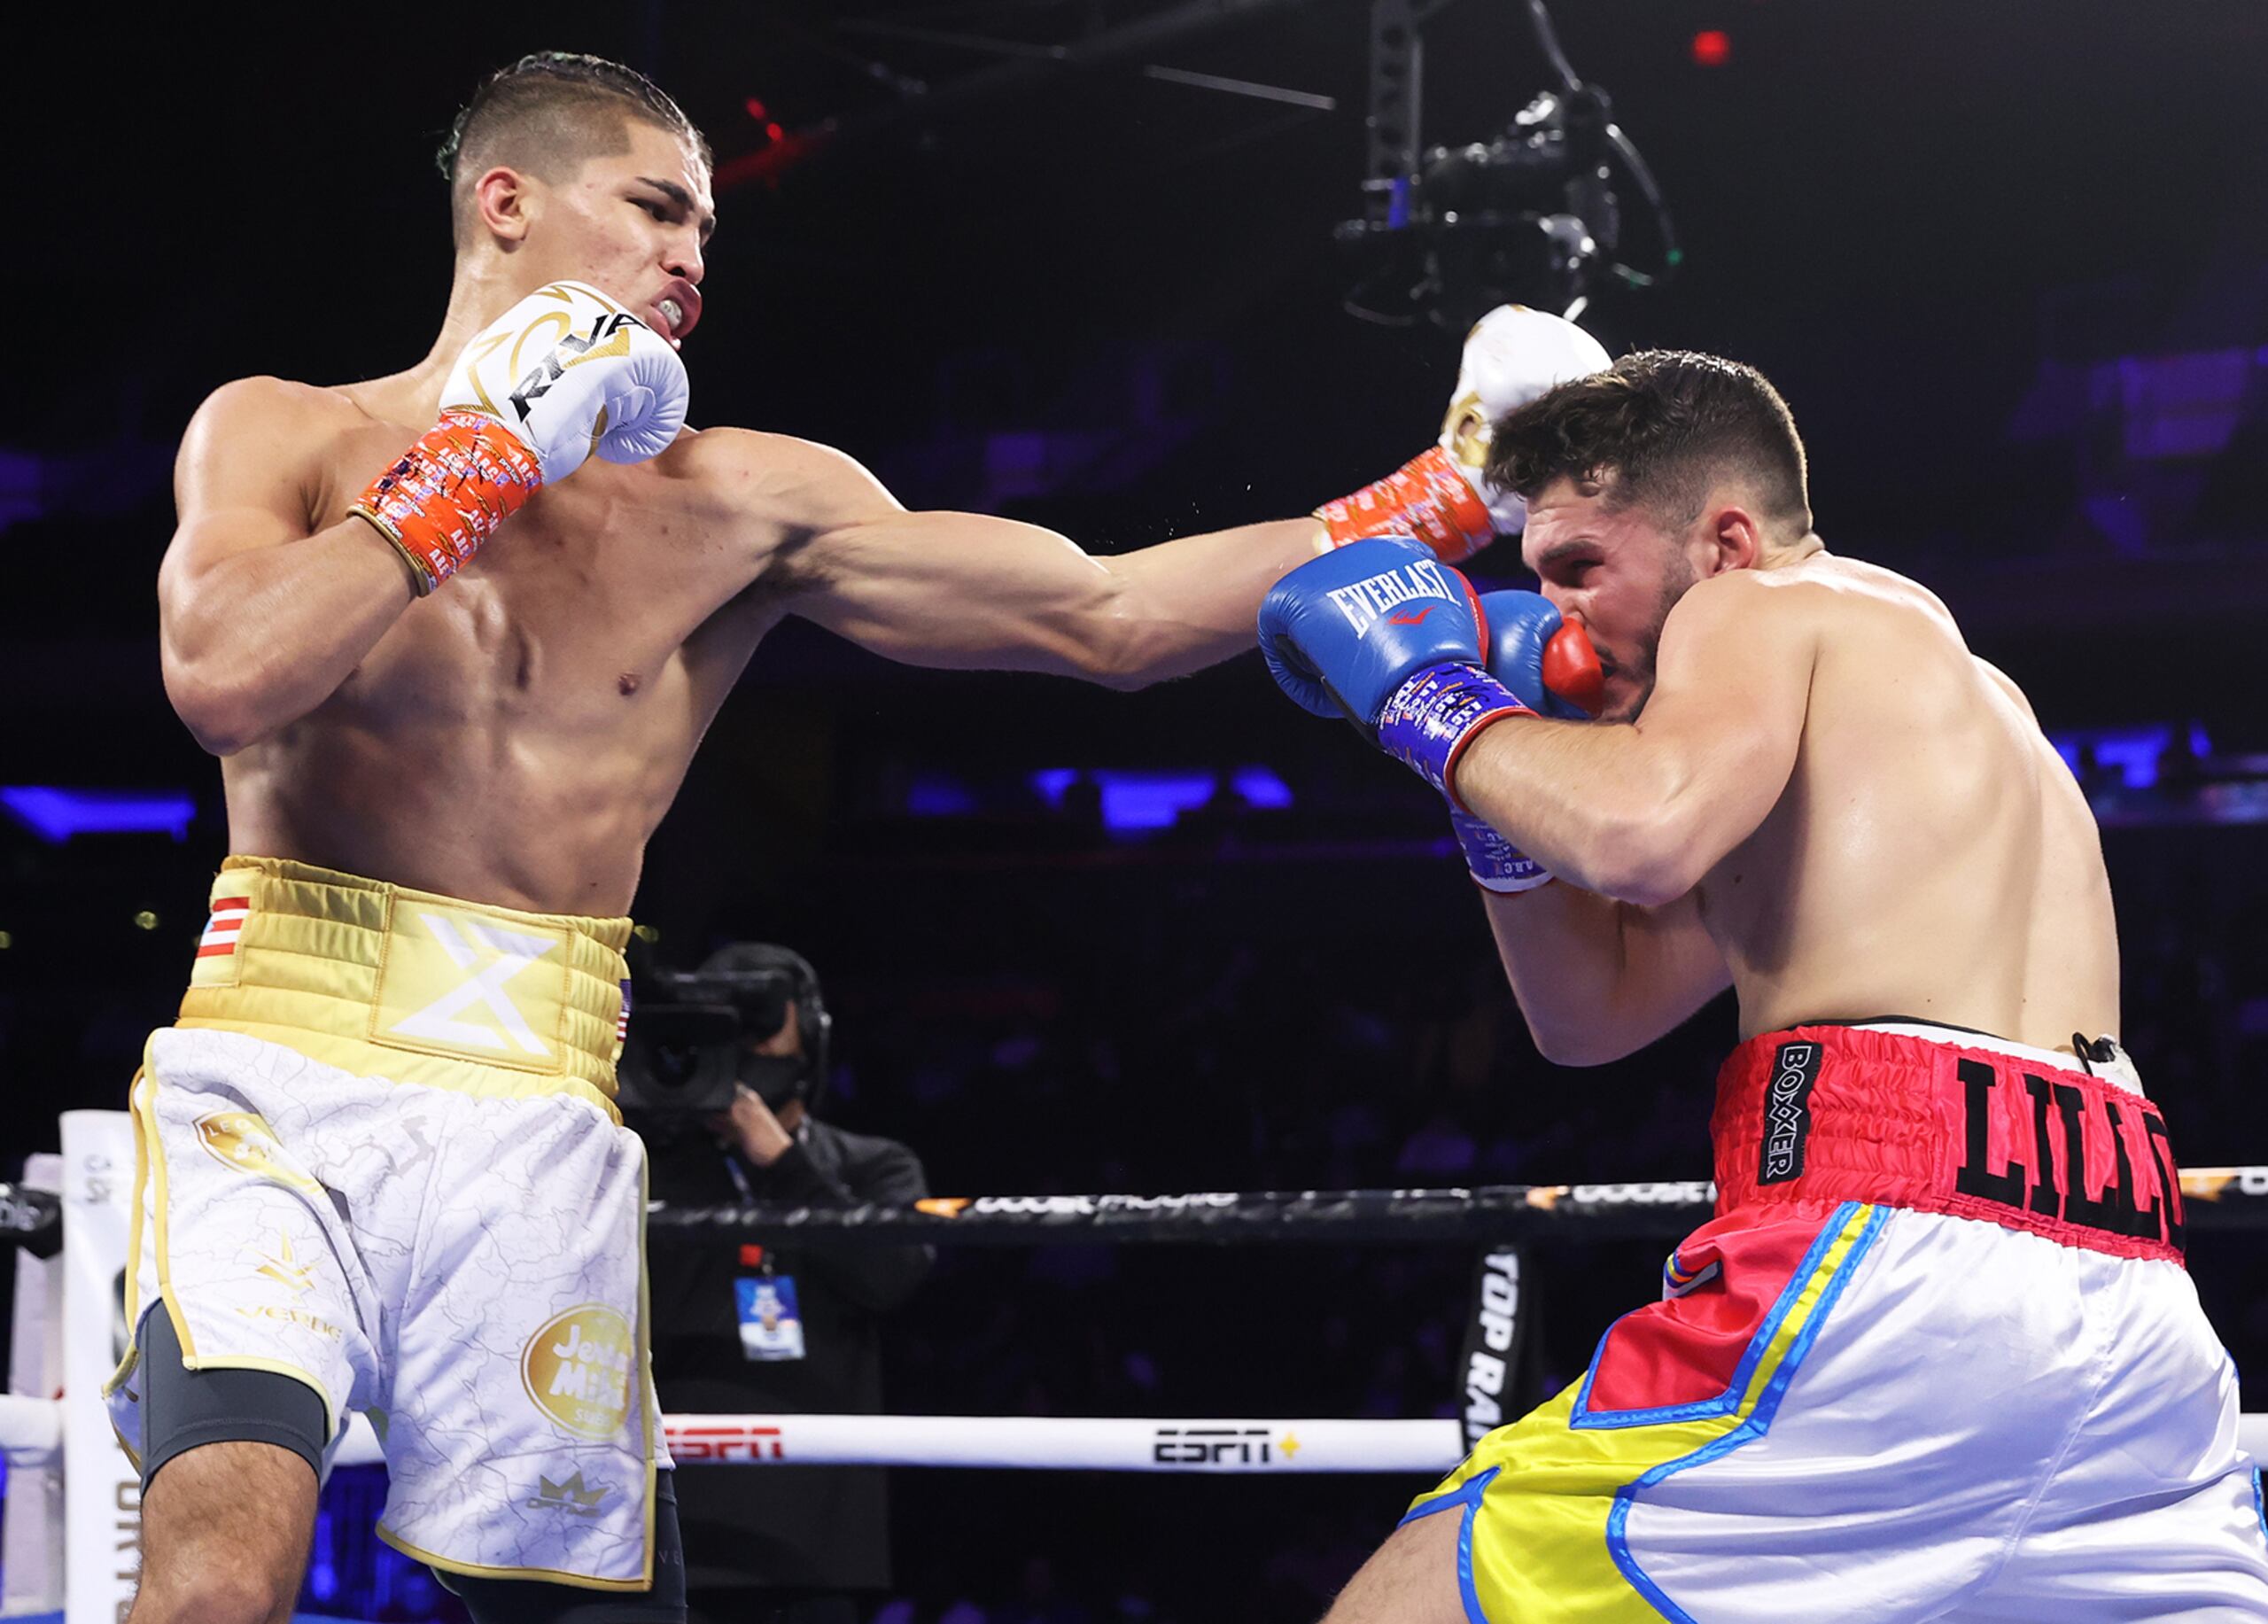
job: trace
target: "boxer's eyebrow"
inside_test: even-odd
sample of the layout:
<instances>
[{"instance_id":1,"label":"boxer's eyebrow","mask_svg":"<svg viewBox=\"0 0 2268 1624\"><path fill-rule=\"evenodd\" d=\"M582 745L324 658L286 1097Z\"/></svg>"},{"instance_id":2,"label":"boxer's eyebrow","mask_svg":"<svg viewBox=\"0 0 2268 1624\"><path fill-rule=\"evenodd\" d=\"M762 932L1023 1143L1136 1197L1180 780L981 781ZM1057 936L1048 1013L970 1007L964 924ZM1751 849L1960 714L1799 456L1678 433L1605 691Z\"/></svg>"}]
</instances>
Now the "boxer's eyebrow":
<instances>
[{"instance_id":1,"label":"boxer's eyebrow","mask_svg":"<svg viewBox=\"0 0 2268 1624\"><path fill-rule=\"evenodd\" d=\"M1596 557L1597 550L1596 540L1586 535L1565 539L1550 544L1541 552L1532 566L1535 572L1541 575L1581 554Z\"/></svg>"},{"instance_id":2,"label":"boxer's eyebrow","mask_svg":"<svg viewBox=\"0 0 2268 1624\"><path fill-rule=\"evenodd\" d=\"M639 183L651 187L667 198L681 212L697 215L700 221L700 233L704 241L713 235L717 222L715 214L700 214L691 194L682 186L672 181L641 175L636 178Z\"/></svg>"}]
</instances>

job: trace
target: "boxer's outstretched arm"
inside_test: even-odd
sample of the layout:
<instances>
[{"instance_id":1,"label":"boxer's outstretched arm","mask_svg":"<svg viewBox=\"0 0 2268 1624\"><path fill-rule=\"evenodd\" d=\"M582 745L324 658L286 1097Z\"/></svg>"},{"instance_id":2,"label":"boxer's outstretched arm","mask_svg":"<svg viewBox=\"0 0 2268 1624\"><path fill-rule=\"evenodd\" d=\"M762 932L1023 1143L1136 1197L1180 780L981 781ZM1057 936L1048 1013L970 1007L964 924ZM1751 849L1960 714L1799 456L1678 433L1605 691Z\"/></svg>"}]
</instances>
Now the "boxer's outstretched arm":
<instances>
[{"instance_id":1,"label":"boxer's outstretched arm","mask_svg":"<svg viewBox=\"0 0 2268 1624\"><path fill-rule=\"evenodd\" d=\"M1661 906L1684 897L1763 821L1786 789L1802 739L1817 642L1809 596L1826 589L1742 570L1705 579L1687 592L1667 618L1657 657L1657 685L1641 717L1633 724L1561 723L1522 715L1490 725L1475 738L1456 766L1453 788L1458 799L1555 874L1607 897L1646 906Z\"/></svg>"},{"instance_id":2,"label":"boxer's outstretched arm","mask_svg":"<svg viewBox=\"0 0 2268 1624\"><path fill-rule=\"evenodd\" d=\"M1658 908L1642 907L1594 894L1562 882L1516 895L1484 895L1498 951L1531 1035L1543 1057L1563 1066L1596 1066L1636 1052L1676 1028L1732 983L1728 965L1702 922L1697 899L1692 893Z\"/></svg>"},{"instance_id":3,"label":"boxer's outstretched arm","mask_svg":"<svg viewBox=\"0 0 2268 1624\"><path fill-rule=\"evenodd\" d=\"M1323 525L1312 517L1271 522L1181 539L1116 557L1091 556L1060 534L1028 524L967 512L908 512L853 461L819 447L791 442L792 450L773 450L750 506L776 512L784 540L765 574L789 610L888 657L932 667L1054 672L1125 688L1184 674L1249 650L1260 599L1279 577L1328 547ZM793 487L783 485L784 468L797 470Z\"/></svg>"},{"instance_id":4,"label":"boxer's outstretched arm","mask_svg":"<svg viewBox=\"0 0 2268 1624\"><path fill-rule=\"evenodd\" d=\"M228 756L307 713L328 698L415 598L400 556L369 522L352 517L319 532L310 531L309 498L319 439L330 431L308 390L272 378L252 378L225 385L206 401L189 425L176 462L175 487L179 524L161 566L159 579L162 672L169 698L202 747L216 755Z\"/></svg>"}]
</instances>

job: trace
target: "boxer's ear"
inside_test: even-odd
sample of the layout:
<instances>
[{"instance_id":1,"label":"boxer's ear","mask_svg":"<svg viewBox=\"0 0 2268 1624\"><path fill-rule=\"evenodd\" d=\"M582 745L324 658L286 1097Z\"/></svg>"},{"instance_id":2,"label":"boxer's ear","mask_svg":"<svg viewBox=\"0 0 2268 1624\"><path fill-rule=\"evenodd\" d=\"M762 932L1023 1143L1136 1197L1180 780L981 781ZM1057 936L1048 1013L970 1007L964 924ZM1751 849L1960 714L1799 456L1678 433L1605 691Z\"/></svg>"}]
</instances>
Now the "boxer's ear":
<instances>
[{"instance_id":1,"label":"boxer's ear","mask_svg":"<svg viewBox=\"0 0 2268 1624\"><path fill-rule=\"evenodd\" d=\"M486 171L471 184L470 202L477 222L490 237L516 243L524 239L540 206L540 181L510 166L498 165Z\"/></svg>"},{"instance_id":2,"label":"boxer's ear","mask_svg":"<svg viewBox=\"0 0 2268 1624\"><path fill-rule=\"evenodd\" d=\"M1702 538L1709 550L1701 572L1708 577L1735 570L1754 568L1765 549L1760 521L1751 509L1739 502L1712 502L1705 512Z\"/></svg>"}]
</instances>

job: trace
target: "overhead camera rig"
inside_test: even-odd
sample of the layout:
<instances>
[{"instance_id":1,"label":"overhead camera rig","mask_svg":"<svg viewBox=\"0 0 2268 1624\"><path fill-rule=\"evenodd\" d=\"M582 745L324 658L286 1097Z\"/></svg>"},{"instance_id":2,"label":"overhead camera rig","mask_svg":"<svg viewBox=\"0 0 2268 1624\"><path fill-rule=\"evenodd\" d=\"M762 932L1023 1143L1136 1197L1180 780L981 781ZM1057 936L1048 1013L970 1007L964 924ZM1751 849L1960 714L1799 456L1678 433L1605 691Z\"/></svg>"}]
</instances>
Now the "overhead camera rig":
<instances>
[{"instance_id":1,"label":"overhead camera rig","mask_svg":"<svg viewBox=\"0 0 2268 1624\"><path fill-rule=\"evenodd\" d=\"M1582 312L1602 275L1635 289L1658 285L1674 273L1682 258L1668 211L1643 155L1614 120L1607 93L1574 74L1541 0L1524 0L1533 31L1557 83L1523 106L1504 133L1486 142L1420 148L1424 23L1449 0L1371 0L1369 107L1363 215L1340 225L1337 238L1357 262L1360 279L1346 300L1350 314L1398 326L1423 318L1459 331L1496 304L1520 301L1573 317ZM1614 184L1619 172L1627 178L1651 209L1660 265L1643 272L1622 260L1623 214Z\"/></svg>"},{"instance_id":2,"label":"overhead camera rig","mask_svg":"<svg viewBox=\"0 0 2268 1624\"><path fill-rule=\"evenodd\" d=\"M1492 306L1513 300L1575 316L1604 279L1634 289L1657 285L1674 272L1681 257L1669 214L1644 159L1616 122L1605 91L1578 78L1562 50L1542 0L1519 0L1552 79L1495 138L1456 146L1420 147L1424 24L1450 0L1369 0L1370 72L1363 216L1341 223L1335 235L1356 270L1346 308L1365 319L1402 326L1422 319L1460 331ZM785 167L819 152L867 144L1004 97L1067 73L1138 64L1149 53L1302 4L1304 0L1184 0L1061 43L942 30L889 18L839 17L836 34L973 52L993 60L970 72L933 83L833 42L806 39L893 93L888 104L822 121L719 170L718 190L753 179L775 179ZM1146 77L1329 113L1338 108L1332 97L1149 63L1138 68ZM1651 212L1656 268L1640 271L1623 257L1624 214L1616 183L1627 179Z\"/></svg>"}]
</instances>

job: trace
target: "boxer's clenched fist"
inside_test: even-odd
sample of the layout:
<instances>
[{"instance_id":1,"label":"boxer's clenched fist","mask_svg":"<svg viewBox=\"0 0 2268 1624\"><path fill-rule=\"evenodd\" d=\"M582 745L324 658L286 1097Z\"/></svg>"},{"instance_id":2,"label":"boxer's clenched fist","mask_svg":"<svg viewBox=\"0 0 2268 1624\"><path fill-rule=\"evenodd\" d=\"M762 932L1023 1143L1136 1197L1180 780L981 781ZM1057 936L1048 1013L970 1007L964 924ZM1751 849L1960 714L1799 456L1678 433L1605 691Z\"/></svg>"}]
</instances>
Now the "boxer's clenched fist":
<instances>
[{"instance_id":1,"label":"boxer's clenched fist","mask_svg":"<svg viewBox=\"0 0 2268 1624\"><path fill-rule=\"evenodd\" d=\"M401 555L418 596L432 591L470 560L490 534L539 488L573 473L594 449L604 461L632 463L656 455L672 442L684 423L689 392L682 361L668 342L603 293L586 284L562 281L522 299L469 342L444 384L438 423L375 479L352 510L371 523Z\"/></svg>"},{"instance_id":2,"label":"boxer's clenched fist","mask_svg":"<svg viewBox=\"0 0 2268 1624\"><path fill-rule=\"evenodd\" d=\"M1524 307L1508 304L1489 313L1474 326L1465 341L1457 383L1437 445L1386 479L1315 510L1336 545L1381 533L1416 535L1446 562L1461 562L1498 535L1516 533L1525 525L1525 502L1517 493L1500 490L1487 481L1483 471L1494 421L1559 384L1609 368L1612 361L1598 342L1569 321Z\"/></svg>"},{"instance_id":3,"label":"boxer's clenched fist","mask_svg":"<svg viewBox=\"0 0 2268 1624\"><path fill-rule=\"evenodd\" d=\"M1489 637L1487 667L1522 703L1543 715L1566 720L1588 720L1604 708L1604 673L1601 661L1582 626L1565 621L1558 610L1539 593L1526 590L1504 590L1481 595L1477 603Z\"/></svg>"},{"instance_id":4,"label":"boxer's clenched fist","mask_svg":"<svg viewBox=\"0 0 2268 1624\"><path fill-rule=\"evenodd\" d=\"M1496 534L1517 534L1526 526L1525 501L1518 493L1501 490L1485 478L1485 465L1495 421L1563 383L1608 369L1612 361L1599 342L1570 321L1522 306L1506 304L1488 313L1472 329L1464 346L1457 384L1438 441L1487 507Z\"/></svg>"},{"instance_id":5,"label":"boxer's clenched fist","mask_svg":"<svg viewBox=\"0 0 2268 1624\"><path fill-rule=\"evenodd\" d=\"M1559 610L1540 594L1530 591L1503 591L1482 595L1478 603L1489 635L1487 669L1520 701L1542 715L1565 719L1585 719L1604 707L1604 670L1582 627L1565 621ZM1501 894L1528 890L1550 882L1552 874L1484 820L1451 804L1451 822L1472 877L1483 889Z\"/></svg>"},{"instance_id":6,"label":"boxer's clenched fist","mask_svg":"<svg viewBox=\"0 0 2268 1624\"><path fill-rule=\"evenodd\" d=\"M685 423L690 389L682 361L666 339L619 304L589 284L563 281L547 286L517 304L465 346L443 388L441 412L479 413L497 420L535 455L545 483L553 483L574 472L594 450L604 461L625 464L644 461L668 448Z\"/></svg>"},{"instance_id":7,"label":"boxer's clenched fist","mask_svg":"<svg viewBox=\"0 0 2268 1624\"><path fill-rule=\"evenodd\" d=\"M1264 600L1259 617L1260 640L1272 674L1293 699L1319 714L1343 712L1389 754L1402 760L1446 795L1456 757L1483 726L1497 719L1531 710L1480 665L1488 634L1470 582L1418 543L1402 538L1373 538L1355 542L1300 567L1279 581Z\"/></svg>"}]
</instances>

